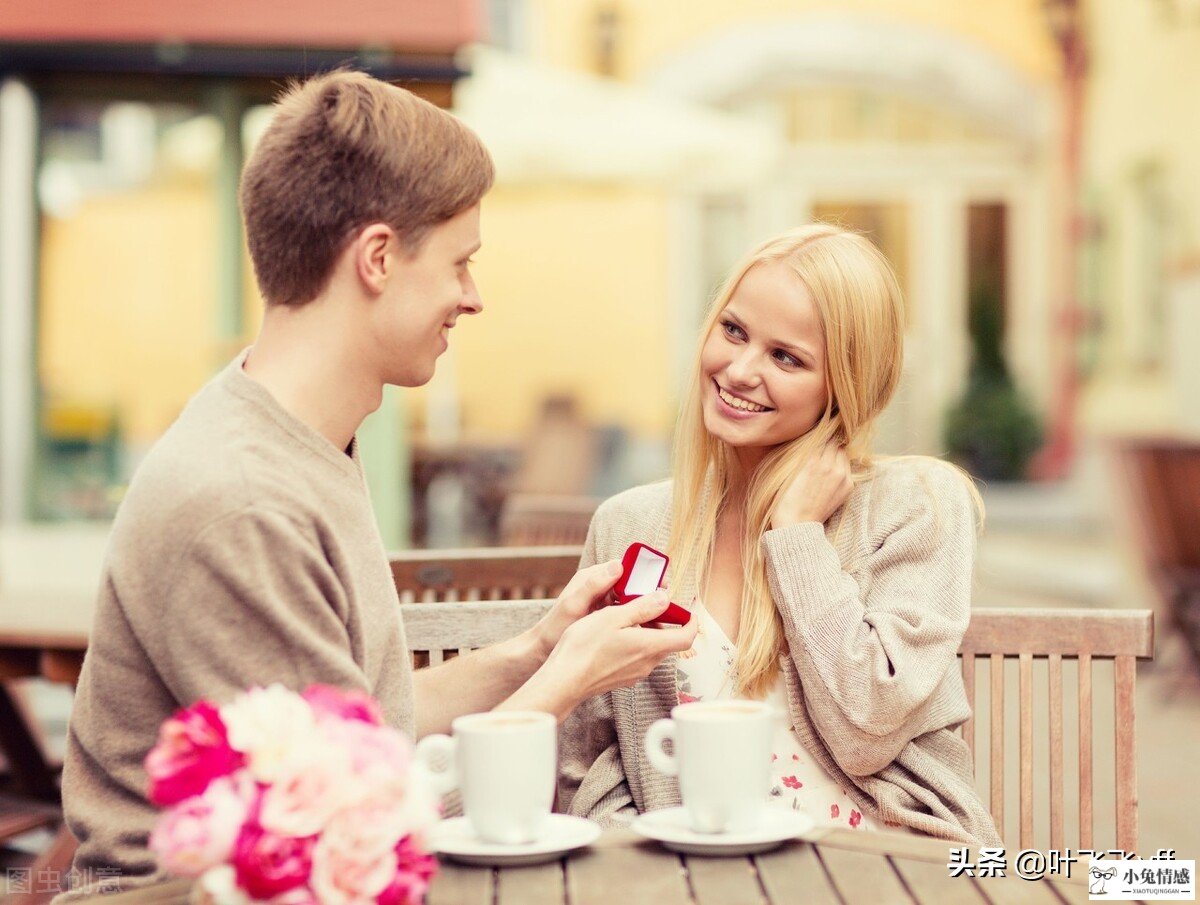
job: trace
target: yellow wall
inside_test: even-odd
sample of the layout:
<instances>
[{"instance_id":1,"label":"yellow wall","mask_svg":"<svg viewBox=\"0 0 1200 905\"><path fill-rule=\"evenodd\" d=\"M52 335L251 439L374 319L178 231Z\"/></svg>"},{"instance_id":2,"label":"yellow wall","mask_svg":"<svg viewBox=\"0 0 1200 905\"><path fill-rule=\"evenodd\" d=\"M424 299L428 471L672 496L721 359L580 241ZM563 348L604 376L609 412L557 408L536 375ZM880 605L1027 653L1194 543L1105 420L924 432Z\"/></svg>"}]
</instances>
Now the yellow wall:
<instances>
[{"instance_id":1,"label":"yellow wall","mask_svg":"<svg viewBox=\"0 0 1200 905\"><path fill-rule=\"evenodd\" d=\"M664 435L673 416L669 394L667 202L657 191L632 188L549 185L533 187L497 186L483 202L483 248L473 269L486 307L480 316L462 319L451 336L466 431L473 435L514 438L528 429L543 397L554 392L576 395L584 415L599 422L618 422L637 432ZM415 389L419 401L426 393Z\"/></svg>"},{"instance_id":2,"label":"yellow wall","mask_svg":"<svg viewBox=\"0 0 1200 905\"><path fill-rule=\"evenodd\" d=\"M944 0L783 0L531 0L530 15L535 22L533 48L548 62L567 67L591 69L594 59L594 26L597 10L603 3L618 8L617 76L633 80L642 79L675 54L696 43L732 27L814 14L831 13L877 17L949 31L988 48L1035 78L1050 78L1058 71L1057 58L1045 26L1041 0L973 0L961 3Z\"/></svg>"},{"instance_id":3,"label":"yellow wall","mask_svg":"<svg viewBox=\"0 0 1200 905\"><path fill-rule=\"evenodd\" d=\"M216 314L215 205L209 187L185 183L90 198L68 220L44 219L38 325L42 387L51 399L101 408L116 406L126 440L138 444L153 442L171 422L185 402L213 373Z\"/></svg>"}]
</instances>

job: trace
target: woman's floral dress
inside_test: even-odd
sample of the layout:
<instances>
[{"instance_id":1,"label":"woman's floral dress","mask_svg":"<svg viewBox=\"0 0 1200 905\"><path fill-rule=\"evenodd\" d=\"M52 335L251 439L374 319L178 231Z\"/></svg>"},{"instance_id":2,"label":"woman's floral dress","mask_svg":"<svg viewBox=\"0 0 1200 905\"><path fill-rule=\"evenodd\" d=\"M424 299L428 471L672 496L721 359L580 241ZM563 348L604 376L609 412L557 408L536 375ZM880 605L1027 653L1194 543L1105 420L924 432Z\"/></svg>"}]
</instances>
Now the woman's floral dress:
<instances>
[{"instance_id":1,"label":"woman's floral dress","mask_svg":"<svg viewBox=\"0 0 1200 905\"><path fill-rule=\"evenodd\" d=\"M881 829L881 824L859 810L843 789L811 757L799 742L791 728L782 677L780 675L766 700L774 707L777 717L772 750L772 798L808 815L819 825L832 825L857 829ZM740 698L736 691L736 648L706 608L697 603L693 609L700 620L699 633L690 656L680 657L677 662L678 699L680 703Z\"/></svg>"}]
</instances>

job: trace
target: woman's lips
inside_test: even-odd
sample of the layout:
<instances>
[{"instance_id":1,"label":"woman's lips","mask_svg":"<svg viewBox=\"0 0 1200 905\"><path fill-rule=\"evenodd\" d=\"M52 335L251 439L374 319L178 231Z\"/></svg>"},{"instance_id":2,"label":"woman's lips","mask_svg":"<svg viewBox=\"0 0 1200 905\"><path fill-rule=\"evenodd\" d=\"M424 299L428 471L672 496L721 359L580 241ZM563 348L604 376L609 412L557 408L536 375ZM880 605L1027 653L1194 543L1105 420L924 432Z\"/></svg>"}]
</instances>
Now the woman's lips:
<instances>
[{"instance_id":1,"label":"woman's lips","mask_svg":"<svg viewBox=\"0 0 1200 905\"><path fill-rule=\"evenodd\" d=\"M774 410L763 406L764 411L750 411L733 406L722 398L720 385L713 379L713 390L717 409L724 416L741 422L770 412ZM731 397L735 395L730 393Z\"/></svg>"}]
</instances>

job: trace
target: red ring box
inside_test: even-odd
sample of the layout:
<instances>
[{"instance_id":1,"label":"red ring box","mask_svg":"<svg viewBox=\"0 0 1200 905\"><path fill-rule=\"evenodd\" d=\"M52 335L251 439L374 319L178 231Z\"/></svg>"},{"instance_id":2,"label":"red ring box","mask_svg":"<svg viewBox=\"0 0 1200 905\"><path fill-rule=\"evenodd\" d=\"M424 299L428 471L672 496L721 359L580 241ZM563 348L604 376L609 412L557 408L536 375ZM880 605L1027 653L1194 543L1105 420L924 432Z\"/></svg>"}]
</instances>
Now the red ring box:
<instances>
[{"instance_id":1,"label":"red ring box","mask_svg":"<svg viewBox=\"0 0 1200 905\"><path fill-rule=\"evenodd\" d=\"M620 605L654 592L659 588L669 563L669 558L661 552L641 542L635 542L628 547L622 558L622 574L612 590ZM662 623L684 625L691 619L691 612L674 603L669 603L666 611L646 626Z\"/></svg>"}]
</instances>

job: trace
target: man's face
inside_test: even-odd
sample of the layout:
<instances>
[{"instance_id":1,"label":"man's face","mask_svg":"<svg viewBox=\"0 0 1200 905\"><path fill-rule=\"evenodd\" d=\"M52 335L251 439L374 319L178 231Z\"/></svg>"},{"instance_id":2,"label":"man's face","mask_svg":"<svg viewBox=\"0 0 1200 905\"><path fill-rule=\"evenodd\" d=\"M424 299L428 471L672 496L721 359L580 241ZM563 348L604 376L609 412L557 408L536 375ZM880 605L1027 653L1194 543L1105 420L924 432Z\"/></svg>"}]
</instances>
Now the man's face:
<instances>
[{"instance_id":1,"label":"man's face","mask_svg":"<svg viewBox=\"0 0 1200 905\"><path fill-rule=\"evenodd\" d=\"M480 248L480 206L475 205L436 227L427 236L415 255L397 249L395 271L389 277L387 290L374 307L374 336L386 383L401 386L419 386L429 381L433 375L437 358L448 348L448 334L460 315L480 313L483 306L469 269L471 256Z\"/></svg>"}]
</instances>

